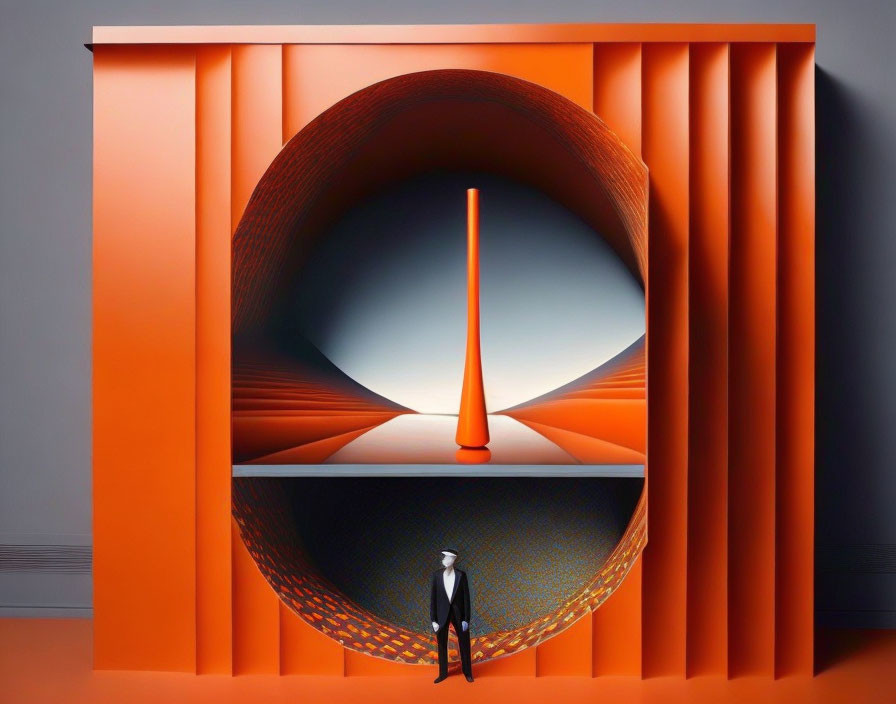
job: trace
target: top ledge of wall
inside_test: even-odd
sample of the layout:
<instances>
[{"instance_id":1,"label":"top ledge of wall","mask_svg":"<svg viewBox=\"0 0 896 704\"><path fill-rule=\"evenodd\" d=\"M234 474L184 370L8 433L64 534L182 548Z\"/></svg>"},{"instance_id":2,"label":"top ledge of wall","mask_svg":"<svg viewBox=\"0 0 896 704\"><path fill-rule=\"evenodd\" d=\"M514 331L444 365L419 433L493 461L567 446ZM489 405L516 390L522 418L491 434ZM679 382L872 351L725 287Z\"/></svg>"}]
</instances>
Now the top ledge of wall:
<instances>
[{"instance_id":1,"label":"top ledge of wall","mask_svg":"<svg viewBox=\"0 0 896 704\"><path fill-rule=\"evenodd\" d=\"M291 43L312 44L372 44L409 43L413 44L488 43L695 42L815 42L817 27L813 24L728 24L674 23L616 23L612 24L497 24L413 25L252 25L230 26L93 26L91 44L85 44L91 51L94 45L113 44L230 44L234 43L277 44Z\"/></svg>"}]
</instances>

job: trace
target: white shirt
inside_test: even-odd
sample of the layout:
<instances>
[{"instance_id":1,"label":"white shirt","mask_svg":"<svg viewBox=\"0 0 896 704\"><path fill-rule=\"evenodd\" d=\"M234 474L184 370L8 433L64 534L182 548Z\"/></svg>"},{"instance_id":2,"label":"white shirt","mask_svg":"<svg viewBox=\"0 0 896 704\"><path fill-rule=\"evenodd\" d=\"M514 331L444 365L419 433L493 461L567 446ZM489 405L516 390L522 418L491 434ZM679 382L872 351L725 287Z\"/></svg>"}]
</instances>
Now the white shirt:
<instances>
[{"instance_id":1,"label":"white shirt","mask_svg":"<svg viewBox=\"0 0 896 704\"><path fill-rule=\"evenodd\" d=\"M454 569L452 568L449 573L447 569L443 571L443 578L444 584L449 601L450 602L452 595L455 579L456 574Z\"/></svg>"}]
</instances>

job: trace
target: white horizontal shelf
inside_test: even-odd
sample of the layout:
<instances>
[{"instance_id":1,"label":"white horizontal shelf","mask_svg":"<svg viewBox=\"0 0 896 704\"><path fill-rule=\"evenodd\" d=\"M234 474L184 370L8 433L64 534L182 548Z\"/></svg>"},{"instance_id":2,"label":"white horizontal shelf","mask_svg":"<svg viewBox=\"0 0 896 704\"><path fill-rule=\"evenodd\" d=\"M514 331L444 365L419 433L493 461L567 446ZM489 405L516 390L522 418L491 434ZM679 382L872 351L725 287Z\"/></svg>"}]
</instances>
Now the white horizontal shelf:
<instances>
[{"instance_id":1,"label":"white horizontal shelf","mask_svg":"<svg viewBox=\"0 0 896 704\"><path fill-rule=\"evenodd\" d=\"M241 478L250 477L521 477L644 478L644 464L605 464L597 465L575 464L544 465L454 464L291 464L237 464L232 466L232 476Z\"/></svg>"}]
</instances>

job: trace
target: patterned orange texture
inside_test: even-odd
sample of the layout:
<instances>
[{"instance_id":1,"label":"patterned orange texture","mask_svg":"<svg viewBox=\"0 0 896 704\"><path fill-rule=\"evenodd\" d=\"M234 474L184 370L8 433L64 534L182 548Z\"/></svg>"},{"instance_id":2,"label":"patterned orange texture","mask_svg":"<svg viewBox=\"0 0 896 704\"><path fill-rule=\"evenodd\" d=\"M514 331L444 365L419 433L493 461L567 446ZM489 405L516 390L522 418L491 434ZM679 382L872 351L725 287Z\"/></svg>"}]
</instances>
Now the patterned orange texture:
<instances>
[{"instance_id":1,"label":"patterned orange texture","mask_svg":"<svg viewBox=\"0 0 896 704\"><path fill-rule=\"evenodd\" d=\"M803 26L621 25L419 28L414 50L376 38L398 28L288 28L278 42L277 28L260 28L263 44L242 43L238 28L180 28L163 41L140 44L154 28L97 28L94 48L94 267L93 408L95 584L94 667L101 669L150 669L201 672L317 672L348 675L403 666L341 652L283 608L231 527L230 502L228 350L230 237L259 177L281 145L331 100L329 96L305 110L291 77L318 52L341 57L327 88L336 98L379 78L436 66L496 71L534 81L598 112L650 169L650 224L647 275L647 479L649 544L613 597L591 614L592 675L809 674L812 669L812 549L814 362L814 28ZM576 656L584 639L578 626L534 648L479 666L544 676ZM358 59L373 46L380 55L376 77ZM737 346L726 360L715 345L728 335ZM712 207L731 193L730 221ZM350 32L358 44L332 46L340 32Z\"/></svg>"},{"instance_id":2,"label":"patterned orange texture","mask_svg":"<svg viewBox=\"0 0 896 704\"><path fill-rule=\"evenodd\" d=\"M240 534L254 562L280 598L304 621L341 643L346 649L404 663L433 664L438 663L434 638L390 623L348 600L311 567L300 549L278 537L290 533L289 515L272 484L243 480L234 495L234 515L240 527ZM602 604L620 586L643 546L645 537L644 501L638 504L627 531L600 571L586 584L553 612L515 630L494 632L471 639L473 662L507 656L535 646L571 626ZM450 633L449 657L456 660L458 656L454 634ZM270 644L258 643L261 651Z\"/></svg>"}]
</instances>

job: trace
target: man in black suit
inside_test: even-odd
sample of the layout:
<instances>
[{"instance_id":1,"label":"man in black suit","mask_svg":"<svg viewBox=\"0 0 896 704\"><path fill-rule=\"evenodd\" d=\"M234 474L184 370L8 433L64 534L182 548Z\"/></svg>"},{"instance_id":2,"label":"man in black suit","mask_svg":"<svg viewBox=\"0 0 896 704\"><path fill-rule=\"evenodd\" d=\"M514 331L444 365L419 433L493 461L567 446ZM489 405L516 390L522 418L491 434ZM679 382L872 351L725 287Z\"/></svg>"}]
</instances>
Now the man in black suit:
<instances>
[{"instance_id":1,"label":"man in black suit","mask_svg":"<svg viewBox=\"0 0 896 704\"><path fill-rule=\"evenodd\" d=\"M448 660L447 651L449 622L453 625L458 641L463 672L468 682L473 682L471 659L471 648L469 626L471 610L469 590L466 573L453 567L458 551L446 549L442 551L442 563L444 569L435 571L432 579L430 612L432 625L437 638L439 665L439 676L433 681L438 684L448 676Z\"/></svg>"}]
</instances>

